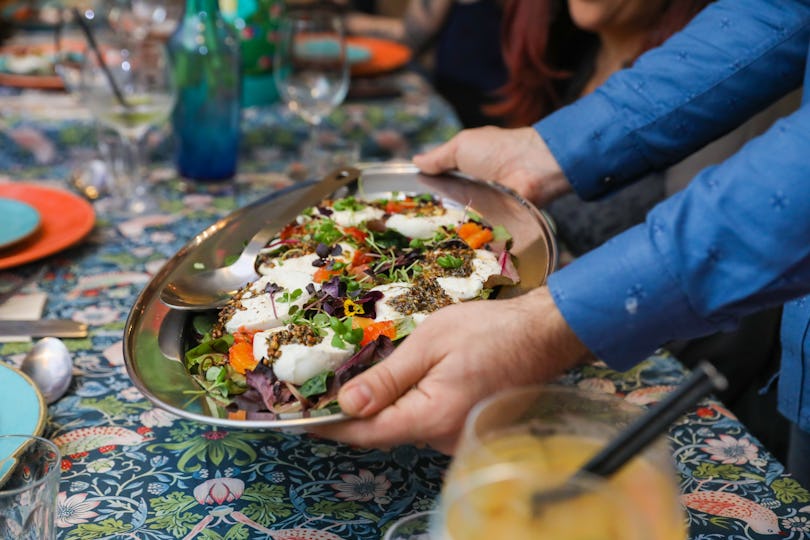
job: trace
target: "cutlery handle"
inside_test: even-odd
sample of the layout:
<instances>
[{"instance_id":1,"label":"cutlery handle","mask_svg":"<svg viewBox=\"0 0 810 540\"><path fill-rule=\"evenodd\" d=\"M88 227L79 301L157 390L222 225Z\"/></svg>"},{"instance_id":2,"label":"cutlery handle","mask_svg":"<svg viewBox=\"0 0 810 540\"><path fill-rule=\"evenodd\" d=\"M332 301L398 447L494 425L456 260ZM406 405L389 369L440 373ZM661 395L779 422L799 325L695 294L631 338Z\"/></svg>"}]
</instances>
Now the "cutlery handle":
<instances>
[{"instance_id":1,"label":"cutlery handle","mask_svg":"<svg viewBox=\"0 0 810 540\"><path fill-rule=\"evenodd\" d=\"M81 338L86 337L88 333L88 329L86 324L77 322L72 320L58 319L41 319L39 320L0 320L0 336L16 336L49 337Z\"/></svg>"},{"instance_id":2,"label":"cutlery handle","mask_svg":"<svg viewBox=\"0 0 810 540\"><path fill-rule=\"evenodd\" d=\"M6 291L0 294L0 306L19 293L24 288L30 284L40 280L44 276L46 268L43 266L37 271L22 279L17 283L12 286Z\"/></svg>"}]
</instances>

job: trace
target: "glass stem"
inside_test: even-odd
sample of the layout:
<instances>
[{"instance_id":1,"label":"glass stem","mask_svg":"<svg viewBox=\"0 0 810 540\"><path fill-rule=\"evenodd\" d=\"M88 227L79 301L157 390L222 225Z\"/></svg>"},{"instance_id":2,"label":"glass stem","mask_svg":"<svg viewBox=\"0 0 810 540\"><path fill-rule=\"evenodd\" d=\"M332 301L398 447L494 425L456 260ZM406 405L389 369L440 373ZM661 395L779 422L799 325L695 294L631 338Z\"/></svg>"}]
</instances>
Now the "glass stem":
<instances>
[{"instance_id":1,"label":"glass stem","mask_svg":"<svg viewBox=\"0 0 810 540\"><path fill-rule=\"evenodd\" d=\"M319 120L312 122L312 123L309 135L309 141L308 141L310 153L314 156L317 156L320 147L321 133L321 128L322 122Z\"/></svg>"},{"instance_id":2,"label":"glass stem","mask_svg":"<svg viewBox=\"0 0 810 540\"><path fill-rule=\"evenodd\" d=\"M146 189L143 180L142 160L140 140L136 138L125 136L121 136L122 150L122 164L120 177L118 183L118 195L122 200L125 205L133 203L135 198L145 193Z\"/></svg>"}]
</instances>

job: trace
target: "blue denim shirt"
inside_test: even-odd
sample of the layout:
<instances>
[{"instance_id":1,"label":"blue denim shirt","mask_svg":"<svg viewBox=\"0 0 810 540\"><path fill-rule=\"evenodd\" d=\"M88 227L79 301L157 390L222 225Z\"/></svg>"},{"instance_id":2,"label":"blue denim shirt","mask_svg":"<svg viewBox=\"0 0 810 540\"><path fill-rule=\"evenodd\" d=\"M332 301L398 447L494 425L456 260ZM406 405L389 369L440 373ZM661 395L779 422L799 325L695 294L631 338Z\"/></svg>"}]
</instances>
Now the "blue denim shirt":
<instances>
[{"instance_id":1,"label":"blue denim shirt","mask_svg":"<svg viewBox=\"0 0 810 540\"><path fill-rule=\"evenodd\" d=\"M794 300L810 293L810 102L803 105L723 163L700 172L685 190L656 206L644 222L550 276L549 288L564 317L586 345L615 369L626 369L666 342L734 328L740 317L764 307L786 303L782 334L784 348L780 381L780 411L805 430L810 430L810 298ZM789 0L720 0L712 4L661 47L642 56L632 68L617 73L592 94L535 124L580 197L596 199L650 171L668 166L726 132L783 95L801 85L810 43L810 2Z\"/></svg>"}]
</instances>

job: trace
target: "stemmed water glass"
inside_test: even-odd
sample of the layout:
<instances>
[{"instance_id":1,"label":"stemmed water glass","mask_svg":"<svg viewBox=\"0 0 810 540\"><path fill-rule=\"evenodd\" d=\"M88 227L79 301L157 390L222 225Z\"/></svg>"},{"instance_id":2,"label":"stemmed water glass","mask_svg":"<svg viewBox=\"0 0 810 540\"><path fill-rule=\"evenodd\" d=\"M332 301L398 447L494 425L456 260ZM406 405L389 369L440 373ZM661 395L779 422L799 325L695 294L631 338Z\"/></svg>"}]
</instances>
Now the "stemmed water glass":
<instances>
[{"instance_id":1,"label":"stemmed water glass","mask_svg":"<svg viewBox=\"0 0 810 540\"><path fill-rule=\"evenodd\" d=\"M110 26L117 31L129 33L139 40L148 39L156 39L160 41L166 41L175 28L183 11L183 3L179 0L116 0L113 6L109 11Z\"/></svg>"},{"instance_id":2,"label":"stemmed water glass","mask_svg":"<svg viewBox=\"0 0 810 540\"><path fill-rule=\"evenodd\" d=\"M325 9L303 8L288 12L280 26L280 37L275 54L274 78L281 97L291 110L310 125L309 139L304 149L305 160L316 176L325 172L319 164L319 129L326 117L343 102L349 87L349 64L346 51L346 34L343 22L339 14Z\"/></svg>"},{"instance_id":3,"label":"stemmed water glass","mask_svg":"<svg viewBox=\"0 0 810 540\"><path fill-rule=\"evenodd\" d=\"M145 42L123 46L109 46L103 53L101 59L91 55L85 59L79 89L85 104L99 121L119 134L122 141L122 161L118 193L122 209L140 213L150 206L143 167L142 144L144 138L149 131L167 118L174 102L166 66L165 49L161 43ZM115 90L109 79L104 66L119 90Z\"/></svg>"},{"instance_id":4,"label":"stemmed water glass","mask_svg":"<svg viewBox=\"0 0 810 540\"><path fill-rule=\"evenodd\" d=\"M145 39L126 39L112 30L104 22L97 21L91 26L89 21L79 17L87 17L87 13L74 10L70 14L72 22L84 31L73 30L74 39L80 37L85 46L80 52L72 51L69 61L63 61L59 70L68 88L90 112L99 125L115 132L120 137L120 157L114 161L113 181L106 204L115 209L129 213L141 213L155 205L149 194L142 156L143 139L150 130L166 120L174 103L174 99L167 63L165 47L161 42ZM92 32L90 37L83 31Z\"/></svg>"}]
</instances>

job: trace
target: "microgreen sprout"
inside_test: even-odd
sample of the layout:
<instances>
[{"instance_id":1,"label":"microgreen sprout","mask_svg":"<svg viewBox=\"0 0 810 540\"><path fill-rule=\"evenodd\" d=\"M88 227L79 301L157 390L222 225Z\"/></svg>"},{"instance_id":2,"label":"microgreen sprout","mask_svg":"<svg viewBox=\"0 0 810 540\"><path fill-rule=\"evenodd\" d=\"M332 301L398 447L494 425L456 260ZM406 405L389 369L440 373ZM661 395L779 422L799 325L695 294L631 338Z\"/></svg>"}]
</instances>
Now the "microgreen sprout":
<instances>
[{"instance_id":1,"label":"microgreen sprout","mask_svg":"<svg viewBox=\"0 0 810 540\"><path fill-rule=\"evenodd\" d=\"M437 257L436 261L439 266L446 269L452 269L461 267L463 264L463 259L450 254L445 254Z\"/></svg>"}]
</instances>

